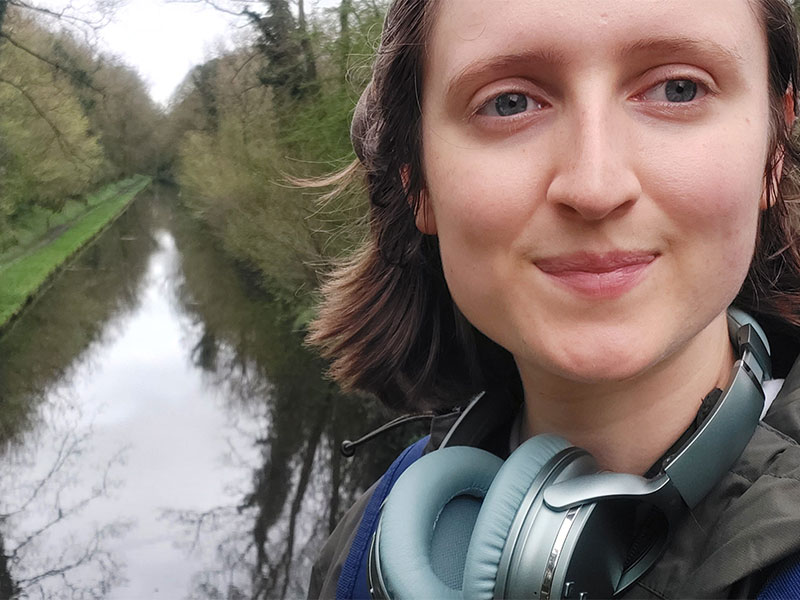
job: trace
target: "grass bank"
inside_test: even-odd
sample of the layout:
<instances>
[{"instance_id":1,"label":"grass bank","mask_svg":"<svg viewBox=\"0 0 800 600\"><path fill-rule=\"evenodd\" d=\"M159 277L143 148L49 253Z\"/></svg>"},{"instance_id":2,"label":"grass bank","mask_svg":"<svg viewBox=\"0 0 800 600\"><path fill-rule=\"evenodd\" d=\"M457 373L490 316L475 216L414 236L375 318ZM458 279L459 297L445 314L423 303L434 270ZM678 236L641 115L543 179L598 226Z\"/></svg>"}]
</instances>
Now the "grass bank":
<instances>
[{"instance_id":1,"label":"grass bank","mask_svg":"<svg viewBox=\"0 0 800 600\"><path fill-rule=\"evenodd\" d=\"M0 333L60 268L69 259L87 244L128 206L135 196L151 182L150 177L136 176L126 180L109 185L88 197L82 205L82 212L72 206L69 213L48 220L49 229L41 223L43 216L33 214L19 238L21 243L0 255Z\"/></svg>"}]
</instances>

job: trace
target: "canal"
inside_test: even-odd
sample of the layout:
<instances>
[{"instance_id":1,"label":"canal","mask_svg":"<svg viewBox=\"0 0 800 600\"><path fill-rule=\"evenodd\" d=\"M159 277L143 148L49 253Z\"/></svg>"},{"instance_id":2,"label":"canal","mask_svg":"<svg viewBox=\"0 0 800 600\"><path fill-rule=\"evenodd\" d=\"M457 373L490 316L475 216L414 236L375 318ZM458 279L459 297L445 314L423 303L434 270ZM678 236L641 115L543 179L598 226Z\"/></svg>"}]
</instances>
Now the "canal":
<instances>
[{"instance_id":1,"label":"canal","mask_svg":"<svg viewBox=\"0 0 800 600\"><path fill-rule=\"evenodd\" d=\"M418 428L392 432L348 459L337 451L341 442L375 428L390 417L368 399L343 395L322 376L323 363L304 347L290 311L273 300L217 247L208 233L179 207L176 189L155 186L141 195L126 213L74 262L0 340L0 595L12 588L20 597L141 599L156 598L297 598L305 595L312 562L334 524L356 497L384 471L399 450L422 432Z\"/></svg>"}]
</instances>

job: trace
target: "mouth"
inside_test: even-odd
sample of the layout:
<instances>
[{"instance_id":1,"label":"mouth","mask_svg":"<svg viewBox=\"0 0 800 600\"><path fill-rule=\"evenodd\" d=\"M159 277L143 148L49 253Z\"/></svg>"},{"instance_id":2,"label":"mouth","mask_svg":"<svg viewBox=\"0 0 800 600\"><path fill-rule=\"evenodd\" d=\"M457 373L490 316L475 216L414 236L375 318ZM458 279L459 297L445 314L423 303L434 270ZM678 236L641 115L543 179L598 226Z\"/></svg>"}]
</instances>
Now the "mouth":
<instances>
[{"instance_id":1,"label":"mouth","mask_svg":"<svg viewBox=\"0 0 800 600\"><path fill-rule=\"evenodd\" d=\"M598 299L611 299L619 297L636 287L645 277L650 266L658 258L658 253L650 251L613 251L605 253L592 253L582 252L555 256L534 261L539 270L558 285L580 295Z\"/></svg>"}]
</instances>

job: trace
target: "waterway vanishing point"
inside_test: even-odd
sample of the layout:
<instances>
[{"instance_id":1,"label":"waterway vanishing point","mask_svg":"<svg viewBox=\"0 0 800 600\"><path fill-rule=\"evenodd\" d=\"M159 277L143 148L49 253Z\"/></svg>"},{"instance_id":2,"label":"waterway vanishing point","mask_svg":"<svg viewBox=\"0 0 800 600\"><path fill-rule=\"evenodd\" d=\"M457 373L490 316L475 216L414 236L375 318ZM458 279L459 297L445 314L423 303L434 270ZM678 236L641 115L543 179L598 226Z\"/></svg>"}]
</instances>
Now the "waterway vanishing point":
<instances>
[{"instance_id":1,"label":"waterway vanishing point","mask_svg":"<svg viewBox=\"0 0 800 600\"><path fill-rule=\"evenodd\" d=\"M421 433L419 428L396 431L350 460L338 453L340 442L376 427L388 418L372 401L342 394L322 376L323 363L304 347L291 317L220 251L203 228L179 208L175 189L154 186L135 201L131 208L69 267L0 340L0 557L0 589L13 589L19 597L140 599L159 598L297 598L305 595L312 562L333 525L355 498L383 472L399 449Z\"/></svg>"}]
</instances>

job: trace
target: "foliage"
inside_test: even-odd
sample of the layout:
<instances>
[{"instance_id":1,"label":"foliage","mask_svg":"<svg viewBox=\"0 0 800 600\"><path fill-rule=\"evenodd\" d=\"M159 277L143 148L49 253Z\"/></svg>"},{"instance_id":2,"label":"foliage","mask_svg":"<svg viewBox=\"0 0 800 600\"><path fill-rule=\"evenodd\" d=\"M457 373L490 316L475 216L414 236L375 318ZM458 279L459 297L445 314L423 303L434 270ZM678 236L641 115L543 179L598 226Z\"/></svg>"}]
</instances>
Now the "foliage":
<instances>
[{"instance_id":1,"label":"foliage","mask_svg":"<svg viewBox=\"0 0 800 600\"><path fill-rule=\"evenodd\" d=\"M54 32L45 24L80 22L86 28L94 25L74 13L55 13L23 3L0 0L0 253L19 243L20 221L25 221L32 213L57 215L73 200L110 181L138 173L159 174L164 160L162 149L166 146L162 125L165 117L154 104L138 74L107 57L97 54L86 40L75 37L65 30Z\"/></svg>"},{"instance_id":2,"label":"foliage","mask_svg":"<svg viewBox=\"0 0 800 600\"><path fill-rule=\"evenodd\" d=\"M93 130L97 132L112 168L112 178L129 177L138 173L157 175L161 173L164 161L163 150L166 144L163 125L165 117L150 97L146 87L138 73L110 59L102 57L94 63L93 85L103 93L84 92L84 97L91 105L87 111Z\"/></svg>"},{"instance_id":3,"label":"foliage","mask_svg":"<svg viewBox=\"0 0 800 600\"><path fill-rule=\"evenodd\" d=\"M103 173L105 160L97 138L90 133L88 120L68 79L54 73L52 66L38 59L34 55L6 42L0 50L0 137L3 141L0 156L0 228L32 206L41 206L55 212L61 209L68 198L80 195L97 183ZM9 11L4 27L13 31L16 38L24 39L27 47L37 53L48 53L54 39L33 22Z\"/></svg>"},{"instance_id":4,"label":"foliage","mask_svg":"<svg viewBox=\"0 0 800 600\"><path fill-rule=\"evenodd\" d=\"M222 240L229 251L263 276L265 287L291 305L296 317L305 320L322 272L363 237L364 195L359 189L351 191L326 204L319 203L319 192L291 184L292 178L319 177L343 167L353 159L349 138L349 122L355 103L369 76L368 61L373 53L385 9L384 3L345 0L339 8L311 15L292 15L285 0L268 0L262 17L252 14L253 32L236 50L198 67L189 75L175 97L169 117L173 131L180 139L177 174L185 202Z\"/></svg>"},{"instance_id":5,"label":"foliage","mask_svg":"<svg viewBox=\"0 0 800 600\"><path fill-rule=\"evenodd\" d=\"M326 204L319 204L319 192L290 183L293 177L314 178L342 168L353 159L348 132L351 112L369 76L369 64L385 9L385 0L342 0L338 7L305 15L303 1L267 0L244 3L252 28L240 38L237 49L193 69L175 96L168 116L155 106L138 74L114 60L98 54L85 42L62 31L56 33L21 9L18 2L1 2L6 16L0 24L0 254L14 247L20 253L30 223L45 215L45 229L64 219L57 217L71 203L104 183L141 172L164 178L174 173L182 186L184 200L235 257L262 275L264 286L293 306L298 323L306 322L321 273L362 238L365 201L362 191L354 190Z\"/></svg>"}]
</instances>

